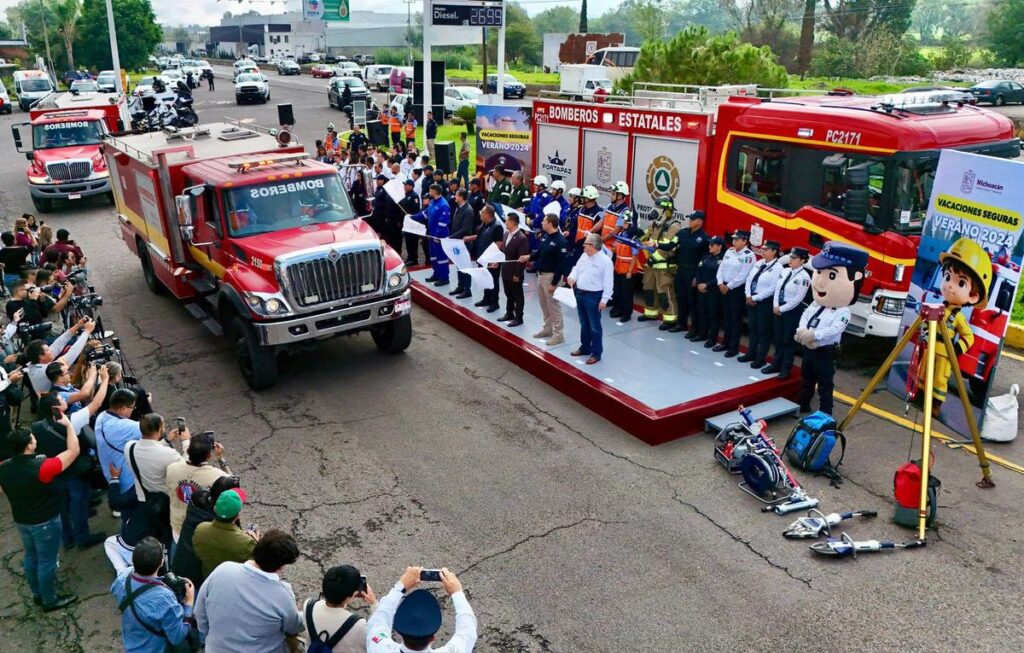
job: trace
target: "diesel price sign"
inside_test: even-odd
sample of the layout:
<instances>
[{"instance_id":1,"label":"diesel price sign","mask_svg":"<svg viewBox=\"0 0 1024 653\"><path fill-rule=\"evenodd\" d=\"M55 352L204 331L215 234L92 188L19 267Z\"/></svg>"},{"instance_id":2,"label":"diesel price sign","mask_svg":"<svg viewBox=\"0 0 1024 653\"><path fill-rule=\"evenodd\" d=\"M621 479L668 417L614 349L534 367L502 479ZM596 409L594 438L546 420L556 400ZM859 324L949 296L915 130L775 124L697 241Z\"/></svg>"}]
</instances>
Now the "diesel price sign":
<instances>
[{"instance_id":1,"label":"diesel price sign","mask_svg":"<svg viewBox=\"0 0 1024 653\"><path fill-rule=\"evenodd\" d=\"M499 27L503 25L503 2L461 2L449 0L445 2L435 2L432 6L432 18L431 25L436 26L462 26L485 27Z\"/></svg>"}]
</instances>

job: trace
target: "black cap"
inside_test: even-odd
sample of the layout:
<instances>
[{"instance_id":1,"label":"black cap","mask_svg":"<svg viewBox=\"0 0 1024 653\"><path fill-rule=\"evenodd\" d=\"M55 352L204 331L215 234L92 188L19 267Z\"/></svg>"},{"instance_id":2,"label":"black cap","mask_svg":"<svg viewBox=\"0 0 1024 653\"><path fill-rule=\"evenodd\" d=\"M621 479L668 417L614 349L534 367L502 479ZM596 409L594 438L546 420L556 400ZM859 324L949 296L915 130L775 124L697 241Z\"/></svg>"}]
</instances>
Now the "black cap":
<instances>
[{"instance_id":1,"label":"black cap","mask_svg":"<svg viewBox=\"0 0 1024 653\"><path fill-rule=\"evenodd\" d=\"M772 249L778 252L782 249L780 244L778 241L770 240L766 240L762 246L762 249Z\"/></svg>"},{"instance_id":2,"label":"black cap","mask_svg":"<svg viewBox=\"0 0 1024 653\"><path fill-rule=\"evenodd\" d=\"M806 248L798 247L793 247L790 251L790 256L795 256L805 261L809 260L809 252Z\"/></svg>"},{"instance_id":3,"label":"black cap","mask_svg":"<svg viewBox=\"0 0 1024 653\"><path fill-rule=\"evenodd\" d=\"M494 172L498 172L502 174L506 174L506 170L504 166L502 165L496 165L493 169Z\"/></svg>"},{"instance_id":4,"label":"black cap","mask_svg":"<svg viewBox=\"0 0 1024 653\"><path fill-rule=\"evenodd\" d=\"M855 247L829 240L824 246L820 253L812 259L812 268L817 269L826 269L834 267L847 267L862 270L866 268L869 256L867 252Z\"/></svg>"},{"instance_id":5,"label":"black cap","mask_svg":"<svg viewBox=\"0 0 1024 653\"><path fill-rule=\"evenodd\" d=\"M735 230L731 236L733 240L739 238L749 241L750 233L746 230L739 229Z\"/></svg>"},{"instance_id":6,"label":"black cap","mask_svg":"<svg viewBox=\"0 0 1024 653\"><path fill-rule=\"evenodd\" d=\"M444 170L439 168L434 170L434 176L439 175L443 176L446 174Z\"/></svg>"},{"instance_id":7,"label":"black cap","mask_svg":"<svg viewBox=\"0 0 1024 653\"><path fill-rule=\"evenodd\" d=\"M406 185L415 186L415 181L411 179L406 179L403 183Z\"/></svg>"},{"instance_id":8,"label":"black cap","mask_svg":"<svg viewBox=\"0 0 1024 653\"><path fill-rule=\"evenodd\" d=\"M709 239L709 244L716 244L724 246L726 242L724 238L720 236L714 236Z\"/></svg>"},{"instance_id":9,"label":"black cap","mask_svg":"<svg viewBox=\"0 0 1024 653\"><path fill-rule=\"evenodd\" d=\"M686 215L687 219L691 220L695 219L704 220L705 218L705 212L701 210L696 210L687 216Z\"/></svg>"},{"instance_id":10,"label":"black cap","mask_svg":"<svg viewBox=\"0 0 1024 653\"><path fill-rule=\"evenodd\" d=\"M376 175L375 179L379 181L382 180L387 181L388 177L382 173L378 173L380 174Z\"/></svg>"}]
</instances>

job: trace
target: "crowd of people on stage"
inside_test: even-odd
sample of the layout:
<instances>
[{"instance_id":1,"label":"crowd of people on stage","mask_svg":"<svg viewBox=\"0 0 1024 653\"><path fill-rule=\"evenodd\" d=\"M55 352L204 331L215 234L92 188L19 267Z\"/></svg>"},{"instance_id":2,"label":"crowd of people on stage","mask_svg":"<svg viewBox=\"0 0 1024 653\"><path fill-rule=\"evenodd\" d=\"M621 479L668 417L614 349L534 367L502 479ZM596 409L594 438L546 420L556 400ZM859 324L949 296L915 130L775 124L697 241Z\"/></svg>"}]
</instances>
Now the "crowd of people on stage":
<instances>
[{"instance_id":1,"label":"crowd of people on stage","mask_svg":"<svg viewBox=\"0 0 1024 653\"><path fill-rule=\"evenodd\" d=\"M299 603L290 584L284 580L285 569L299 559L301 551L291 533L244 522L248 494L226 461L226 451L211 431L192 433L183 417L166 420L154 410L154 397L131 376L115 335L104 331L97 309L102 303L88 285L86 257L65 228L53 233L33 216L23 216L2 236L6 326L2 332L4 356L0 369L0 486L23 546L22 567L32 603L45 613L57 612L75 604L79 596L62 588L60 577L69 568L110 577L111 607L120 613L123 649L130 653L177 651L328 651L428 651L442 624L441 603L424 586L434 583L449 595L455 610L455 632L443 651L467 653L476 645L477 625L457 575L447 569L428 570L410 566L379 601L366 576L350 563L327 568L319 595ZM101 545L111 566L85 570L81 552ZM110 510L117 532L97 530L98 512Z\"/></svg>"}]
</instances>

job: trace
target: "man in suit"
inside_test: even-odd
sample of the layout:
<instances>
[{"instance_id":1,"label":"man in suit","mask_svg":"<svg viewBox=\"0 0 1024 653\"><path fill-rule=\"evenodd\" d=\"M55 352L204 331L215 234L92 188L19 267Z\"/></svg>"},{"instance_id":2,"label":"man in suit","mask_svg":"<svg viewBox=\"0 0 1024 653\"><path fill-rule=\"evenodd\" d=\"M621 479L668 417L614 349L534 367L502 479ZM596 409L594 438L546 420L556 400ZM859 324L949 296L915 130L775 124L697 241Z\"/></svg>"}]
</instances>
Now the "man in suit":
<instances>
[{"instance_id":1,"label":"man in suit","mask_svg":"<svg viewBox=\"0 0 1024 653\"><path fill-rule=\"evenodd\" d=\"M464 240L473 234L476 217L475 212L468 201L468 192L464 189L458 189L454 194L454 210L452 216L450 238L456 238ZM457 287L450 294L459 299L471 297L471 277L467 274L460 271L457 275Z\"/></svg>"},{"instance_id":2,"label":"man in suit","mask_svg":"<svg viewBox=\"0 0 1024 653\"><path fill-rule=\"evenodd\" d=\"M480 223L477 228L477 233L463 240L474 242L474 254L477 258L493 243L502 241L503 229L501 224L497 221L494 206L487 204L480 212ZM487 312L491 313L499 310L498 289L499 264L490 264L488 268L493 278L493 285L492 289L484 291L482 299L474 304L478 307L486 307Z\"/></svg>"},{"instance_id":3,"label":"man in suit","mask_svg":"<svg viewBox=\"0 0 1024 653\"><path fill-rule=\"evenodd\" d=\"M501 275L507 301L506 312L498 321L507 321L509 327L516 327L523 324L524 299L523 278L526 266L518 261L520 257L529 255L530 251L529 239L524 232L519 229L520 223L519 215L514 212L508 212L505 222L507 234L501 247L507 261L516 261L503 263L501 267Z\"/></svg>"}]
</instances>

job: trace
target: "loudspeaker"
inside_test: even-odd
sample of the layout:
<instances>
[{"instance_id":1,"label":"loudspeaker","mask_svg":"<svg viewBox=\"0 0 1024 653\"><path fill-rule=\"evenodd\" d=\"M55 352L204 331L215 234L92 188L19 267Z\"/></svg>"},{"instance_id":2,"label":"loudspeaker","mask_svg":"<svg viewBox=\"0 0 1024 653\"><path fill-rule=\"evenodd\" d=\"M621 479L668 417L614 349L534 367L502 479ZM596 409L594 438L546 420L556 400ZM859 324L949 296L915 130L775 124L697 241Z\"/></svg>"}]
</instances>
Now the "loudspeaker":
<instances>
[{"instance_id":1,"label":"loudspeaker","mask_svg":"<svg viewBox=\"0 0 1024 653\"><path fill-rule=\"evenodd\" d=\"M290 126L295 125L295 121L292 106L292 104L289 103L285 104L277 104L278 118L278 124L282 126Z\"/></svg>"},{"instance_id":2,"label":"loudspeaker","mask_svg":"<svg viewBox=\"0 0 1024 653\"><path fill-rule=\"evenodd\" d=\"M436 168L440 168L450 175L455 173L457 167L455 142L451 141L437 141L435 144L435 155L436 159L433 163Z\"/></svg>"},{"instance_id":3,"label":"loudspeaker","mask_svg":"<svg viewBox=\"0 0 1024 653\"><path fill-rule=\"evenodd\" d=\"M379 121L372 121L367 124L367 132L369 140L373 145L380 146L385 146L389 144L389 140L388 127L383 124Z\"/></svg>"},{"instance_id":4,"label":"loudspeaker","mask_svg":"<svg viewBox=\"0 0 1024 653\"><path fill-rule=\"evenodd\" d=\"M446 74L445 65L445 61L434 61L431 63L432 93L431 104L435 106L439 105L443 106L444 100L444 93ZM413 94L413 104L422 107L424 103L423 78L423 61L414 61ZM435 121L439 115L435 109ZM417 114L418 118L422 114Z\"/></svg>"}]
</instances>

